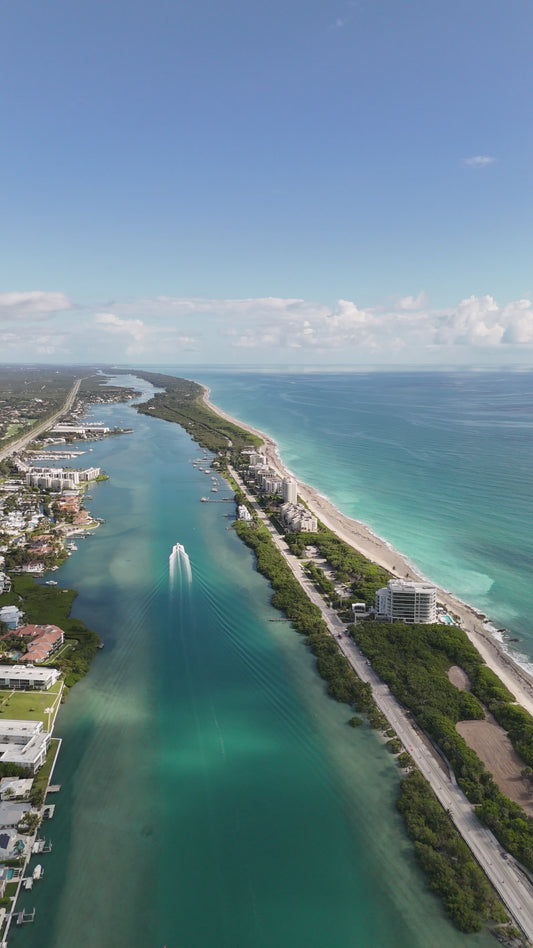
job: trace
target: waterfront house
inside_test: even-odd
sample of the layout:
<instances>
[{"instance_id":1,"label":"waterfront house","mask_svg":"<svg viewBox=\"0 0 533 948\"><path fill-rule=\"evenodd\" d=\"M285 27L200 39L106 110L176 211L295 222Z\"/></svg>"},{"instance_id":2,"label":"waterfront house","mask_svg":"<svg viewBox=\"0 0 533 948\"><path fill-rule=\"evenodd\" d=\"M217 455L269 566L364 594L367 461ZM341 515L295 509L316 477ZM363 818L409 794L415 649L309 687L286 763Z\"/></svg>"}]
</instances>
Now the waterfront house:
<instances>
[{"instance_id":1,"label":"waterfront house","mask_svg":"<svg viewBox=\"0 0 533 948\"><path fill-rule=\"evenodd\" d=\"M64 641L64 632L59 627L50 624L48 625L28 625L22 626L14 630L14 634L28 641L27 642L27 652L19 658L21 662L39 663L44 661L60 648Z\"/></svg>"}]
</instances>

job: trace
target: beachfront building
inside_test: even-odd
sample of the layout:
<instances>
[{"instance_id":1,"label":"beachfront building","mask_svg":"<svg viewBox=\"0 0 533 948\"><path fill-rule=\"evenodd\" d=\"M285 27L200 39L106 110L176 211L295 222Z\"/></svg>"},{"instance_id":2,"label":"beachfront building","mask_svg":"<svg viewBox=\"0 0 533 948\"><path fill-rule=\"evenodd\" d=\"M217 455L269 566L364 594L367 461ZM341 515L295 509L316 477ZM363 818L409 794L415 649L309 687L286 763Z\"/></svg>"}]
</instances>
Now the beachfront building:
<instances>
[{"instance_id":1,"label":"beachfront building","mask_svg":"<svg viewBox=\"0 0 533 948\"><path fill-rule=\"evenodd\" d=\"M400 621L408 623L432 623L437 621L436 598L436 587L428 583L394 579L388 581L387 586L378 590L375 597L375 606L378 617L390 621Z\"/></svg>"},{"instance_id":2,"label":"beachfront building","mask_svg":"<svg viewBox=\"0 0 533 948\"><path fill-rule=\"evenodd\" d=\"M282 480L277 476L271 472L267 475L263 475L261 479L261 489L269 494L277 494L281 493L282 487Z\"/></svg>"},{"instance_id":3,"label":"beachfront building","mask_svg":"<svg viewBox=\"0 0 533 948\"><path fill-rule=\"evenodd\" d=\"M30 665L26 666L10 665L0 665L0 689L5 690L38 690L42 691L47 690L55 684L60 677L60 673L58 669L49 667L41 667L37 668Z\"/></svg>"},{"instance_id":4,"label":"beachfront building","mask_svg":"<svg viewBox=\"0 0 533 948\"><path fill-rule=\"evenodd\" d=\"M284 478L282 484L282 492L283 502L295 505L297 504L297 486L296 481L292 478Z\"/></svg>"},{"instance_id":5,"label":"beachfront building","mask_svg":"<svg viewBox=\"0 0 533 948\"><path fill-rule=\"evenodd\" d=\"M249 460L249 465L252 466L265 463L265 459L264 455L254 450L247 451L245 450L241 453L248 454Z\"/></svg>"},{"instance_id":6,"label":"beachfront building","mask_svg":"<svg viewBox=\"0 0 533 948\"><path fill-rule=\"evenodd\" d=\"M316 532L318 527L317 518L306 508L300 504L284 503L281 507L281 513L282 521L290 532Z\"/></svg>"},{"instance_id":7,"label":"beachfront building","mask_svg":"<svg viewBox=\"0 0 533 948\"><path fill-rule=\"evenodd\" d=\"M44 730L43 721L0 719L0 763L16 764L25 768L31 773L35 774L44 763L51 738L51 733Z\"/></svg>"}]
</instances>

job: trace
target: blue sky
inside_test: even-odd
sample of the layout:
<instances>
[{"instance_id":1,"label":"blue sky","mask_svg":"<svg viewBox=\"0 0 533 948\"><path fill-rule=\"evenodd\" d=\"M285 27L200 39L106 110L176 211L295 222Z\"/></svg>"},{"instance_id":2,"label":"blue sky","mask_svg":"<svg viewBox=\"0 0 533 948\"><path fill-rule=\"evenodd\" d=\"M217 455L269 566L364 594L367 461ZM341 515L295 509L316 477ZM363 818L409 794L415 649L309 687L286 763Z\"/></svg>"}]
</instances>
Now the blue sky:
<instances>
[{"instance_id":1,"label":"blue sky","mask_svg":"<svg viewBox=\"0 0 533 948\"><path fill-rule=\"evenodd\" d=\"M526 0L123 0L1 0L0 98L3 146L0 158L0 360L5 361L87 361L105 358L121 362L343 364L533 362L532 172L533 116L532 62L533 4Z\"/></svg>"}]
</instances>

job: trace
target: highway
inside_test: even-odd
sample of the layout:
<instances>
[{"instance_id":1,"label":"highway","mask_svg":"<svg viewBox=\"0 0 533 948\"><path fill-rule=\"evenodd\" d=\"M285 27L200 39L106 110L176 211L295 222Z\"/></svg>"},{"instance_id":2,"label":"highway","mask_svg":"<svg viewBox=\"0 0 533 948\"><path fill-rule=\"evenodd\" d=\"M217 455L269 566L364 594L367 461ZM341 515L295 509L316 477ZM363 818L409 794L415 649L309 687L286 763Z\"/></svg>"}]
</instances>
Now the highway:
<instances>
[{"instance_id":1,"label":"highway","mask_svg":"<svg viewBox=\"0 0 533 948\"><path fill-rule=\"evenodd\" d=\"M70 410L78 393L82 379L80 378L73 385L61 409L45 420L34 427L19 439L0 452L0 462L14 453L20 450L37 437L44 432L48 430L56 424L64 414Z\"/></svg>"},{"instance_id":2,"label":"highway","mask_svg":"<svg viewBox=\"0 0 533 948\"><path fill-rule=\"evenodd\" d=\"M505 853L493 834L480 823L472 806L452 776L448 773L443 761L414 723L406 710L394 697L387 686L379 679L353 640L346 632L346 626L324 601L304 571L301 561L291 553L285 541L277 532L237 474L230 471L256 512L267 527L277 548L283 555L294 575L309 597L320 609L330 633L360 679L371 684L374 698L378 707L386 717L418 768L426 779L500 897L514 921L529 941L533 944L533 887L512 856Z\"/></svg>"}]
</instances>

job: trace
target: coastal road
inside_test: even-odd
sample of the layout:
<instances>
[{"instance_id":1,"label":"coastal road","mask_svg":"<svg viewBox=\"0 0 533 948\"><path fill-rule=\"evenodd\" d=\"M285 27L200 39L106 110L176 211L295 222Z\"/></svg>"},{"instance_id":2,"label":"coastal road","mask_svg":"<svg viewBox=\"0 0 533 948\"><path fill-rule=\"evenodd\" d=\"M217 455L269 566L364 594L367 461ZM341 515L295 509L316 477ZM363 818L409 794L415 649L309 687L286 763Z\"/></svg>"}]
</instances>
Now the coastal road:
<instances>
[{"instance_id":1,"label":"coastal road","mask_svg":"<svg viewBox=\"0 0 533 948\"><path fill-rule=\"evenodd\" d=\"M14 453L20 450L41 434L49 429L58 422L61 417L71 409L80 387L82 379L80 377L73 385L61 409L48 418L43 422L40 423L19 439L0 452L0 462Z\"/></svg>"},{"instance_id":2,"label":"coastal road","mask_svg":"<svg viewBox=\"0 0 533 948\"><path fill-rule=\"evenodd\" d=\"M493 834L479 822L472 806L456 782L442 759L414 723L409 713L394 697L386 684L379 679L356 644L346 632L346 627L333 609L326 604L304 571L301 561L291 553L285 541L277 532L237 474L231 471L256 513L268 529L277 548L281 552L296 578L312 601L320 610L330 633L360 679L371 684L374 698L378 707L386 717L448 814L515 921L529 941L533 944L533 887L513 858L504 852Z\"/></svg>"}]
</instances>

